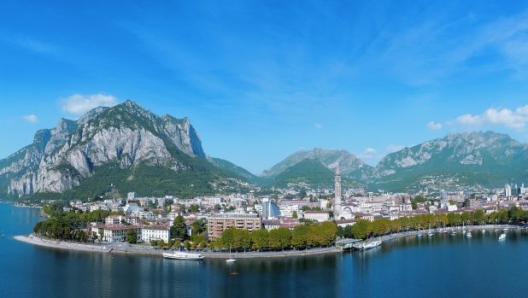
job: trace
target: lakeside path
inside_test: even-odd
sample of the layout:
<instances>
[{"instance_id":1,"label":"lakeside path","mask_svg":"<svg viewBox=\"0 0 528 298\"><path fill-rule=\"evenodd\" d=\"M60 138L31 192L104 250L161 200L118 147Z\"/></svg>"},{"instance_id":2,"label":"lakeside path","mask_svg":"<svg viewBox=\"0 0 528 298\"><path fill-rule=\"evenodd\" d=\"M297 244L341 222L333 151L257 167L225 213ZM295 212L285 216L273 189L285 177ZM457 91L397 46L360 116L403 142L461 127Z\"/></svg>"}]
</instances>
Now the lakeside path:
<instances>
[{"instance_id":1,"label":"lakeside path","mask_svg":"<svg viewBox=\"0 0 528 298\"><path fill-rule=\"evenodd\" d=\"M105 253L113 253L137 255L149 255L162 257L163 250L153 248L149 246L131 245L126 243L96 244L88 244L50 239L48 239L31 234L29 236L21 235L15 236L14 239L23 242L39 246L66 250L90 252ZM342 252L341 249L334 247L329 247L325 248L318 248L303 250L274 251L272 252L241 252L233 253L234 257L241 259L244 258L272 258L283 257L304 256ZM229 252L198 252L208 259L227 259L233 256Z\"/></svg>"},{"instance_id":2,"label":"lakeside path","mask_svg":"<svg viewBox=\"0 0 528 298\"><path fill-rule=\"evenodd\" d=\"M19 235L14 237L16 240L34 245L52 248L77 251L104 253L113 253L139 255L149 255L162 257L163 250L157 249L150 246L136 245L132 245L125 243L110 243L98 245L96 244L87 244L43 238L31 233L30 235ZM227 259L233 257L237 259L262 258L299 257L324 254L342 253L342 249L333 246L324 248L315 248L304 250L270 251L266 252L236 252L232 254L225 252L198 252L208 259ZM416 236L420 231L413 231L411 232L404 232L391 234L370 239L380 240L383 242L411 236ZM479 226L467 226L464 228L468 230L499 229L522 229L522 227L514 225L483 225ZM463 227L456 227L452 228L447 228L448 231L454 230L461 231ZM441 227L436 229L431 229L432 232L437 233L444 231ZM428 230L423 230L420 232L425 232Z\"/></svg>"}]
</instances>

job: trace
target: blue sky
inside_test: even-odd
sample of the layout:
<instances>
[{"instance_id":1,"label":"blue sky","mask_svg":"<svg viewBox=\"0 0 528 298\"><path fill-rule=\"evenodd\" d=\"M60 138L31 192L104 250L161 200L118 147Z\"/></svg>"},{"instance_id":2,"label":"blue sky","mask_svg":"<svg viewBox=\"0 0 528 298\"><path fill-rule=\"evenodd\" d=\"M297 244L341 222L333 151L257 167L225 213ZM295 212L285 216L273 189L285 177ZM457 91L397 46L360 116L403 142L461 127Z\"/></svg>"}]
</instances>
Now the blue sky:
<instances>
[{"instance_id":1,"label":"blue sky","mask_svg":"<svg viewBox=\"0 0 528 298\"><path fill-rule=\"evenodd\" d=\"M457 132L489 130L505 133L522 142L528 142L528 5L521 1L128 1L35 1L5 0L0 3L0 124L0 159L30 144L37 129L54 127L60 118L76 119L89 109L100 105L111 106L130 99L159 115L169 114L178 118L188 117L200 135L204 149L211 156L226 159L257 174L297 151L318 148L347 150L373 165L389 152Z\"/></svg>"}]
</instances>

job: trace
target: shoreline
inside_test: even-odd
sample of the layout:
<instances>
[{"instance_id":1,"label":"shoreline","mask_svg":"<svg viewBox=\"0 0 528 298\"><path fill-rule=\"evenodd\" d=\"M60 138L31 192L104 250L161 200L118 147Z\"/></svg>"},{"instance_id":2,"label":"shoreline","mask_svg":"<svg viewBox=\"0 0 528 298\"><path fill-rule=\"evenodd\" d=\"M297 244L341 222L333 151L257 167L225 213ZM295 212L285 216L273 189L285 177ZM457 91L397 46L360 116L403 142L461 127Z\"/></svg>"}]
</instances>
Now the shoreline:
<instances>
[{"instance_id":1,"label":"shoreline","mask_svg":"<svg viewBox=\"0 0 528 298\"><path fill-rule=\"evenodd\" d=\"M20 235L14 236L15 240L38 246L64 250L101 253L113 253L135 255L163 256L161 255L169 250L162 250L147 246L132 245L125 243L113 243L97 245L98 244L88 244L49 239L30 234L31 235ZM326 254L343 252L338 248L333 246L324 248L316 248L304 250L268 251L270 252L236 252L232 254L225 252L195 252L203 255L207 259L227 259L233 257L240 259L274 258L285 257L297 257Z\"/></svg>"},{"instance_id":2,"label":"shoreline","mask_svg":"<svg viewBox=\"0 0 528 298\"><path fill-rule=\"evenodd\" d=\"M145 255L162 257L162 253L168 251L154 248L150 246L131 245L127 243L110 243L98 245L49 239L37 236L33 233L27 236L23 235L14 236L15 240L38 246L64 250L101 253L113 253L135 255ZM299 257L341 253L349 250L343 250L335 246L321 248L314 248L302 250L271 251L263 252L236 252L232 253L224 252L195 252L203 255L207 259L227 259L233 257L237 259L247 259L291 257ZM376 237L371 239L379 240L383 242L408 237L415 236L419 233L427 232L427 230L403 232ZM522 229L521 226L500 224L501 225L490 225L466 226L465 230L509 229ZM453 227L445 229L449 231L454 230L458 231L463 229L463 227ZM435 233L441 233L445 228L430 229Z\"/></svg>"}]
</instances>

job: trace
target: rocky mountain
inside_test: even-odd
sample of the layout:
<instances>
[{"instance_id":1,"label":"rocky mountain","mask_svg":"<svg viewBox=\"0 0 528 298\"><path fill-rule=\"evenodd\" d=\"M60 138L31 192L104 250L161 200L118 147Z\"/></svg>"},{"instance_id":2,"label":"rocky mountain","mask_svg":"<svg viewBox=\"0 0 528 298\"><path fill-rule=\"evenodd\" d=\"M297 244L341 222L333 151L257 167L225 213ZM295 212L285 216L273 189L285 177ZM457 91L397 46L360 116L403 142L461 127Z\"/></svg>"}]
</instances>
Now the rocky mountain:
<instances>
[{"instance_id":1,"label":"rocky mountain","mask_svg":"<svg viewBox=\"0 0 528 298\"><path fill-rule=\"evenodd\" d=\"M506 135L493 132L473 132L469 133L451 134L443 138L425 142L421 144L392 153L383 158L376 167L373 177L378 187L392 189L412 186L429 185L434 185L438 187L452 185L467 185L500 186L514 179L528 179L528 145L520 143Z\"/></svg>"},{"instance_id":2,"label":"rocky mountain","mask_svg":"<svg viewBox=\"0 0 528 298\"><path fill-rule=\"evenodd\" d=\"M98 195L112 187L120 186L119 192L135 191L151 196L155 185L166 191L170 190L181 193L187 191L197 194L208 191L214 186L231 177L231 175L210 163L203 149L198 134L187 118L177 119L168 115L160 117L148 111L131 101L127 101L111 108L98 108L89 112L77 121L61 119L55 128L40 130L35 135L33 143L10 156L0 161L0 193L10 197L16 197L41 193L64 193L78 188L88 191L86 195Z\"/></svg>"},{"instance_id":3,"label":"rocky mountain","mask_svg":"<svg viewBox=\"0 0 528 298\"><path fill-rule=\"evenodd\" d=\"M370 190L382 189L388 191L400 191L421 190L425 188L434 189L453 189L460 186L493 187L500 187L509 182L515 182L520 183L528 181L528 145L512 139L507 135L493 132L473 132L469 133L451 134L443 138L433 140L389 154L382 159L374 169L346 151L316 149L309 151L301 151L291 155L262 174L275 186L279 186L296 181L309 181L315 185L321 185L322 181L316 182L313 177L318 177L328 182L329 187L334 179L318 170L314 175L314 165L312 161L316 161L328 169L333 170L339 164L343 178L347 178L361 185L367 185ZM306 159L311 161L305 164Z\"/></svg>"},{"instance_id":4,"label":"rocky mountain","mask_svg":"<svg viewBox=\"0 0 528 298\"><path fill-rule=\"evenodd\" d=\"M475 185L497 187L509 182L528 182L528 146L512 139L508 135L491 132L480 132L453 134L392 153L383 158L375 168L368 165L347 151L316 149L294 153L258 177L228 161L207 156L203 150L199 136L187 118L177 119L168 115L158 116L130 101L109 108L95 108L77 121L61 119L55 128L39 130L35 135L33 143L4 159L0 160L0 195L9 198L15 198L30 195L81 199L101 197L108 193L124 195L131 190L141 195L190 197L223 192L242 191L248 187L247 181L263 186L309 185L315 187L332 187L335 168L339 165L345 187L368 186L372 190L400 191L428 187L449 189L450 186Z\"/></svg>"},{"instance_id":5,"label":"rocky mountain","mask_svg":"<svg viewBox=\"0 0 528 298\"><path fill-rule=\"evenodd\" d=\"M372 177L374 170L374 168L366 164L349 152L345 150L327 150L316 148L309 151L300 151L291 155L268 170L263 172L261 176L268 177L273 177L278 175L304 160L307 159L317 160L330 170L335 171L335 168L339 165L342 176L357 180L365 181Z\"/></svg>"}]
</instances>

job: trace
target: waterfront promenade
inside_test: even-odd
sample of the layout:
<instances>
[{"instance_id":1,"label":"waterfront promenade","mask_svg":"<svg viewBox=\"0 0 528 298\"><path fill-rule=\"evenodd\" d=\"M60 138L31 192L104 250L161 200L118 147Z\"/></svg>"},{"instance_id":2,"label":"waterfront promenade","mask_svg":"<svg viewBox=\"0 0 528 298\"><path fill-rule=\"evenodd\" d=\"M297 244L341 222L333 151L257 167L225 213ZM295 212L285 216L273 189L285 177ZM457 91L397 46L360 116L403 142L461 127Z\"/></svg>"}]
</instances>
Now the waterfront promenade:
<instances>
[{"instance_id":1,"label":"waterfront promenade","mask_svg":"<svg viewBox=\"0 0 528 298\"><path fill-rule=\"evenodd\" d=\"M43 238L33 234L28 235L30 236L20 235L13 237L19 241L39 246L59 249L101 253L111 253L130 254L145 255L162 256L162 253L166 251L149 246L139 245L133 245L126 243L118 243L88 244L50 239ZM315 255L333 253L341 253L340 249L332 246L324 248L315 248L303 250L270 251L262 252L237 252L233 253L234 257L239 259L248 258L270 258L289 257ZM216 259L226 259L232 257L232 254L225 252L209 252L198 252L207 258Z\"/></svg>"},{"instance_id":2,"label":"waterfront promenade","mask_svg":"<svg viewBox=\"0 0 528 298\"><path fill-rule=\"evenodd\" d=\"M35 245L52 248L78 251L102 253L111 253L130 254L160 256L161 257L164 250L158 249L150 246L140 245L134 245L126 243L115 243L89 244L51 239L40 237L34 234L14 236L16 240ZM227 252L215 252L207 251L199 253L210 259L226 259L233 256L238 259L255 258L265 258L298 257L322 254L342 253L340 248L333 246L322 248L314 248L303 250L270 251L258 252L253 251L247 252L235 252L233 255ZM426 232L426 229L421 231L411 231L391 234L370 239L373 240L380 240L384 242L400 238L414 236L421 232ZM511 225L479 225L477 226L466 226L465 230L502 229L521 229L521 226ZM438 228L430 230L435 233L440 233L446 229ZM455 227L453 228L446 228L449 230L461 231L463 227Z\"/></svg>"}]
</instances>

